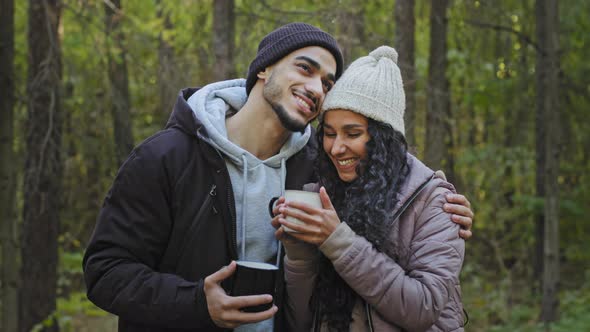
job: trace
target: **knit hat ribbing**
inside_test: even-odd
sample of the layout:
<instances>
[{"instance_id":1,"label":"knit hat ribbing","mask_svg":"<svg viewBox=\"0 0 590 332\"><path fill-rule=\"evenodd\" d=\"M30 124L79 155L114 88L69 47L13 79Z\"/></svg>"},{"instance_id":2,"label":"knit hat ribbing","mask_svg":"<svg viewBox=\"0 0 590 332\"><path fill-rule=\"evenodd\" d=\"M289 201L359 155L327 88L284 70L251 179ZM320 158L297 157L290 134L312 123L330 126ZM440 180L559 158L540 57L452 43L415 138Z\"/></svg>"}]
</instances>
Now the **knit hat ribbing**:
<instances>
[{"instance_id":1,"label":"knit hat ribbing","mask_svg":"<svg viewBox=\"0 0 590 332\"><path fill-rule=\"evenodd\" d=\"M263 38L258 47L258 51L256 57L251 63L249 67L246 84L246 91L248 95L258 79L257 74L268 66L272 65L293 51L310 46L317 46L322 47L329 51L334 57L337 65L336 78L340 77L343 69L343 57L340 49L335 39L329 34L318 28L308 24L296 22L285 25L273 31Z\"/></svg>"},{"instance_id":2,"label":"knit hat ribbing","mask_svg":"<svg viewBox=\"0 0 590 332\"><path fill-rule=\"evenodd\" d=\"M397 64L398 55L394 48L382 46L373 51L368 55L355 60L346 70L327 95L322 107L322 115L327 111L335 109L343 109L353 111L375 120L388 124L405 135L404 119L405 103L405 95L400 70Z\"/></svg>"}]
</instances>

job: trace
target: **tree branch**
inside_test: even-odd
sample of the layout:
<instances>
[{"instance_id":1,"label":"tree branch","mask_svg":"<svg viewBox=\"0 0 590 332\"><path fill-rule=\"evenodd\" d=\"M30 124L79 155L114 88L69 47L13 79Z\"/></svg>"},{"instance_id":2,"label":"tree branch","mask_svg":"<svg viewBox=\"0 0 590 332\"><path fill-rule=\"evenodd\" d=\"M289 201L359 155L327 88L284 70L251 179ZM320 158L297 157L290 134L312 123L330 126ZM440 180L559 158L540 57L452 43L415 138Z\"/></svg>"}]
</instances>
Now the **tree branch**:
<instances>
[{"instance_id":1,"label":"tree branch","mask_svg":"<svg viewBox=\"0 0 590 332\"><path fill-rule=\"evenodd\" d=\"M481 22L473 20L465 20L466 23L477 27L484 28L489 28L498 31L502 31L511 33L517 36L528 44L534 47L536 51L543 55L546 55L546 51L542 50L540 46L528 36L519 31L515 30L511 27L493 24L485 22Z\"/></svg>"}]
</instances>

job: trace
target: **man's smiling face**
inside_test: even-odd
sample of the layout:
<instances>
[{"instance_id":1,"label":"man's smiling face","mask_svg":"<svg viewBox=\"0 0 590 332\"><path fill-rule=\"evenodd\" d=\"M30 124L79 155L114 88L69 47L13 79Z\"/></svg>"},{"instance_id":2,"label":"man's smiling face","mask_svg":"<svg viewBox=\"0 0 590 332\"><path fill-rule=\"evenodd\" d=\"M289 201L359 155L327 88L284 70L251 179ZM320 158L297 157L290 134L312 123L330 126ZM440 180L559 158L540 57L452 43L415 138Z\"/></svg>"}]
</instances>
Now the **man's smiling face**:
<instances>
[{"instance_id":1,"label":"man's smiling face","mask_svg":"<svg viewBox=\"0 0 590 332\"><path fill-rule=\"evenodd\" d=\"M260 75L266 79L263 91L263 97L272 107L284 127L291 131L302 131L318 114L326 94L335 82L336 62L332 54L324 48L316 46L310 46L295 51L289 54L272 66L266 68Z\"/></svg>"}]
</instances>

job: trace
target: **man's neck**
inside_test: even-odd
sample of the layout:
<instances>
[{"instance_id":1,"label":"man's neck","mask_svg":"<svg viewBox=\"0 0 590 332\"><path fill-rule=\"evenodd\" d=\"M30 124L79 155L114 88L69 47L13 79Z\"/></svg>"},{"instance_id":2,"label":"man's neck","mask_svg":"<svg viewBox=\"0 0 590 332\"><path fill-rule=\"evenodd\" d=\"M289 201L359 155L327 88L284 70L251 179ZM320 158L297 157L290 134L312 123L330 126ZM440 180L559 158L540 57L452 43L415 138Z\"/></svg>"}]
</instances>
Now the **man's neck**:
<instances>
[{"instance_id":1,"label":"man's neck","mask_svg":"<svg viewBox=\"0 0 590 332\"><path fill-rule=\"evenodd\" d=\"M277 154L286 141L290 137L291 132L284 128L269 104L264 101L255 102L254 98L249 98L245 105L233 116L226 119L226 126L229 140L255 156L261 160L267 159Z\"/></svg>"}]
</instances>

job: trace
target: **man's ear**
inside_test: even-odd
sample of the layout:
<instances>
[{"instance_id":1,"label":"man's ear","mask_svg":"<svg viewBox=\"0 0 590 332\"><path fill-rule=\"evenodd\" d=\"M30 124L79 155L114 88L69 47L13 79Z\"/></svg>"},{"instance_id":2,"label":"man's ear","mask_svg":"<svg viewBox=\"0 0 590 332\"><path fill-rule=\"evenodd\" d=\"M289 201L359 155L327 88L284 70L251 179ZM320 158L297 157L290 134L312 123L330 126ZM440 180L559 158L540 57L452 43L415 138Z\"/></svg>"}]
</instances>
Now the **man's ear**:
<instances>
[{"instance_id":1,"label":"man's ear","mask_svg":"<svg viewBox=\"0 0 590 332\"><path fill-rule=\"evenodd\" d=\"M258 72L257 77L262 80L265 81L270 77L271 71L269 67L267 67L262 71Z\"/></svg>"}]
</instances>

